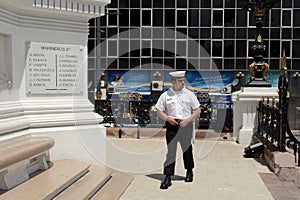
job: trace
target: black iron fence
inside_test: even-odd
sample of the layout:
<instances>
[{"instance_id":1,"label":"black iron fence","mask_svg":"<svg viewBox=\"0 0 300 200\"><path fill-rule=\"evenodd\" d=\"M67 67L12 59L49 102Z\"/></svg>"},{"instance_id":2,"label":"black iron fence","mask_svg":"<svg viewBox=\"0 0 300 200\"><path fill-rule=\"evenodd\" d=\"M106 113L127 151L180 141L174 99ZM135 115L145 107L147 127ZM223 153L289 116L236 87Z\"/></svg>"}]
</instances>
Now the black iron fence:
<instances>
[{"instance_id":1,"label":"black iron fence","mask_svg":"<svg viewBox=\"0 0 300 200\"><path fill-rule=\"evenodd\" d=\"M287 70L285 66L286 62L284 56L282 63L278 85L278 89L279 99L276 103L275 97L272 97L272 102L268 96L265 102L265 97L259 102L258 115L258 120L259 124L258 129L258 133L265 137L268 140L275 145L278 150L283 152L286 151L286 147L294 150L295 162L298 162L298 166L300 166L300 142L295 136L290 129L287 117L288 115L288 106L290 98L290 94L288 88L288 81L286 76Z\"/></svg>"},{"instance_id":2,"label":"black iron fence","mask_svg":"<svg viewBox=\"0 0 300 200\"><path fill-rule=\"evenodd\" d=\"M279 151L286 151L286 147L293 149L295 158L295 162L298 162L298 166L300 166L300 142L295 136L292 132L289 127L288 121L282 120L282 114L284 114L280 112L280 107L278 102L275 102L274 97L271 103L268 97L265 102L264 97L259 103L258 111L259 111L258 118L259 116L259 122L258 133L265 137L269 141L274 144Z\"/></svg>"},{"instance_id":3,"label":"black iron fence","mask_svg":"<svg viewBox=\"0 0 300 200\"><path fill-rule=\"evenodd\" d=\"M279 109L277 108L278 104L275 103L275 99L273 96L273 100L271 105L270 102L269 97L267 97L267 101L265 101L264 96L261 101L259 103L259 110L258 108L259 114L259 123L258 132L262 134L265 138L274 144L275 142L277 148L280 149L281 143L280 145L279 128L280 124L279 113Z\"/></svg>"}]
</instances>

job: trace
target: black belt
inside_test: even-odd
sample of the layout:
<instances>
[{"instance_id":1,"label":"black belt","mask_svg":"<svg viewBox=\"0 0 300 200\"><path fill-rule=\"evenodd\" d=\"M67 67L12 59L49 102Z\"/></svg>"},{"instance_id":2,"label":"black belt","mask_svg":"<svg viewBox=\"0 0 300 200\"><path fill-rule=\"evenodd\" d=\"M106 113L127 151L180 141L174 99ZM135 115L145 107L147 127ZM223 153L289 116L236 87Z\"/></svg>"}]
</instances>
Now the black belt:
<instances>
[{"instance_id":1,"label":"black belt","mask_svg":"<svg viewBox=\"0 0 300 200\"><path fill-rule=\"evenodd\" d=\"M179 123L183 121L184 120L178 119L173 119L178 123Z\"/></svg>"}]
</instances>

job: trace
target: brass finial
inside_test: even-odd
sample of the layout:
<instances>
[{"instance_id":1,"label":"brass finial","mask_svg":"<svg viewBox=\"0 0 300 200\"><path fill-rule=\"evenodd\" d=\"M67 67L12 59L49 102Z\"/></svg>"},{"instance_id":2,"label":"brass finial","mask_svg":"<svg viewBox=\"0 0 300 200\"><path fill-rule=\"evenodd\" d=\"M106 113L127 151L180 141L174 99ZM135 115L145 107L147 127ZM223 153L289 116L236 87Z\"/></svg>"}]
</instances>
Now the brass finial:
<instances>
[{"instance_id":1,"label":"brass finial","mask_svg":"<svg viewBox=\"0 0 300 200\"><path fill-rule=\"evenodd\" d=\"M285 50L283 50L283 55L281 61L281 65L280 74L282 75L286 75L287 74L287 70L286 63L287 65L286 59Z\"/></svg>"},{"instance_id":2,"label":"brass finial","mask_svg":"<svg viewBox=\"0 0 300 200\"><path fill-rule=\"evenodd\" d=\"M262 42L262 36L259 34L257 37L257 41L260 42Z\"/></svg>"}]
</instances>

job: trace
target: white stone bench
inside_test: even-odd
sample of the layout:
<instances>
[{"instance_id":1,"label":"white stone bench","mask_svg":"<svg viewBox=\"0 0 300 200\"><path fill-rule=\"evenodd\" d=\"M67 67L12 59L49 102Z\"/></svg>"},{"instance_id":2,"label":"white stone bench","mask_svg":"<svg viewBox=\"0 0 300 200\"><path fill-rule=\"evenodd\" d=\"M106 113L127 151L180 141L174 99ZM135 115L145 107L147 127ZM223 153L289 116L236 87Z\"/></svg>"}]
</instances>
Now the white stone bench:
<instances>
[{"instance_id":1,"label":"white stone bench","mask_svg":"<svg viewBox=\"0 0 300 200\"><path fill-rule=\"evenodd\" d=\"M43 136L27 136L20 139L13 140L0 144L0 189L8 190L25 181L29 179L29 175L34 172L41 169L43 170L48 169L47 161L49 161L49 149L54 146L54 141L51 137Z\"/></svg>"}]
</instances>

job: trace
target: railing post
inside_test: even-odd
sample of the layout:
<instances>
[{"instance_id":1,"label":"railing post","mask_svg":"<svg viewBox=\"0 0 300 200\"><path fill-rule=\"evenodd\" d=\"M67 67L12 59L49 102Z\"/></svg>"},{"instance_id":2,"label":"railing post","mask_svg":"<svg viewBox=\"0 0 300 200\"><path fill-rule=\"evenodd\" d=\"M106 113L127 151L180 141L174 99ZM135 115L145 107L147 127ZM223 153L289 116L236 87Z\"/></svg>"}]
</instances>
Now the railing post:
<instances>
[{"instance_id":1,"label":"railing post","mask_svg":"<svg viewBox=\"0 0 300 200\"><path fill-rule=\"evenodd\" d=\"M271 138L271 142L274 143L274 139L276 142L276 136L277 130L276 132L277 127L276 129L277 125L276 110L277 109L275 103L275 98L273 95L272 100L271 115L271 128L272 132L271 130L272 135Z\"/></svg>"},{"instance_id":2,"label":"railing post","mask_svg":"<svg viewBox=\"0 0 300 200\"><path fill-rule=\"evenodd\" d=\"M262 107L262 125L261 123L262 134L261 134L263 137L264 133L266 133L266 107L264 99L264 98L263 96Z\"/></svg>"},{"instance_id":3,"label":"railing post","mask_svg":"<svg viewBox=\"0 0 300 200\"><path fill-rule=\"evenodd\" d=\"M269 139L270 134L271 130L270 126L271 118L270 102L270 98L268 97L267 96L266 109L266 128L265 126L266 132L266 139Z\"/></svg>"},{"instance_id":4,"label":"railing post","mask_svg":"<svg viewBox=\"0 0 300 200\"><path fill-rule=\"evenodd\" d=\"M289 127L288 120L288 107L290 98L290 94L288 88L288 83L286 75L287 75L286 58L284 53L281 63L280 75L278 83L278 92L279 100L277 103L274 96L272 99L272 105L271 105L268 96L266 103L264 101L264 97L259 103L259 133L261 133L261 136L268 140L271 135L271 142L277 142L276 146L279 151L284 152L286 151L286 147L290 148L294 150L294 154L295 162L300 168L300 141L294 135L291 131Z\"/></svg>"},{"instance_id":5,"label":"railing post","mask_svg":"<svg viewBox=\"0 0 300 200\"><path fill-rule=\"evenodd\" d=\"M262 116L263 118L262 114L262 110L263 112L262 108L264 101L264 97L261 97L263 98L259 101L258 114L259 119L258 124L258 131L257 131L259 135L261 133L262 135L262 129L261 131L262 125Z\"/></svg>"},{"instance_id":6,"label":"railing post","mask_svg":"<svg viewBox=\"0 0 300 200\"><path fill-rule=\"evenodd\" d=\"M288 123L287 118L287 112L289 95L288 88L288 83L286 79L287 72L286 61L285 52L283 52L283 57L281 61L281 65L279 83L278 81L279 99L279 103L280 123L280 128L279 132L280 134L278 146L279 150L283 152L285 151L286 141L286 135Z\"/></svg>"}]
</instances>

